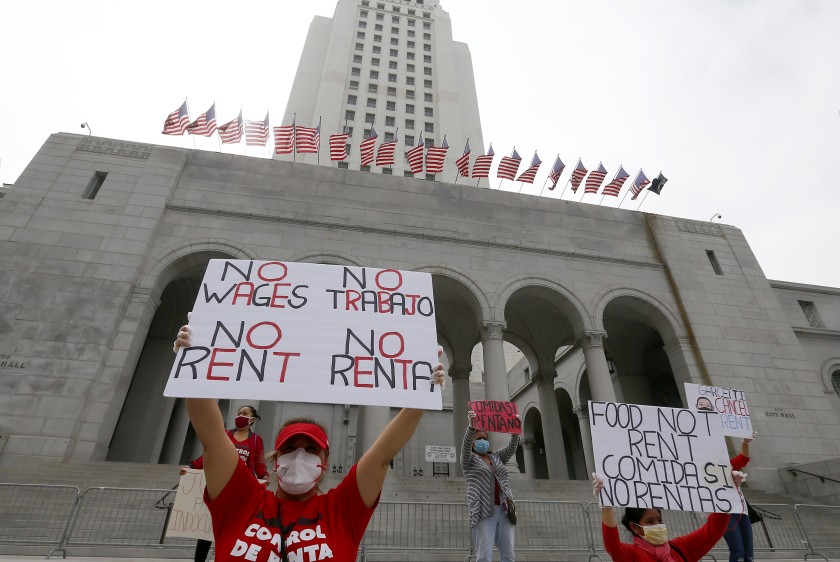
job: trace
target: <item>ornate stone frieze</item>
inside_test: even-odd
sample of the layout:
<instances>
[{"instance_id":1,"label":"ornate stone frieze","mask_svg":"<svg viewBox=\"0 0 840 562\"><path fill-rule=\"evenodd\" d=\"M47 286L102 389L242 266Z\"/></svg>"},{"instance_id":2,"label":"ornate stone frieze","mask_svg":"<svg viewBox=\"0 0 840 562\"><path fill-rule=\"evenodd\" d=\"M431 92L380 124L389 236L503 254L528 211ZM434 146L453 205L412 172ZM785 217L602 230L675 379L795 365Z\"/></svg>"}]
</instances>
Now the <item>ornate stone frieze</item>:
<instances>
[{"instance_id":1,"label":"ornate stone frieze","mask_svg":"<svg viewBox=\"0 0 840 562\"><path fill-rule=\"evenodd\" d=\"M75 150L100 154L138 159L148 159L152 149L152 145L115 140L87 137L78 146Z\"/></svg>"}]
</instances>

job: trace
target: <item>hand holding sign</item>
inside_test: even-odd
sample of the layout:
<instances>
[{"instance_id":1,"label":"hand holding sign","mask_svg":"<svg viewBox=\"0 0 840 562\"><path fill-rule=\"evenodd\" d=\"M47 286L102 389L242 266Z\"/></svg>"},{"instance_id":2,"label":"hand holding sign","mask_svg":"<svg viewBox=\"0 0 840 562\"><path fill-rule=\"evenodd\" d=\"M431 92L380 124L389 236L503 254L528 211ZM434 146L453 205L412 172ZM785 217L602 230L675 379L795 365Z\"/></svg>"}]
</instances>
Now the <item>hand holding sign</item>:
<instances>
[{"instance_id":1,"label":"hand holding sign","mask_svg":"<svg viewBox=\"0 0 840 562\"><path fill-rule=\"evenodd\" d=\"M518 415L516 403L510 402L486 400L482 401L472 401L468 403L470 426L476 429L492 432L515 434L522 434L522 418Z\"/></svg>"}]
</instances>

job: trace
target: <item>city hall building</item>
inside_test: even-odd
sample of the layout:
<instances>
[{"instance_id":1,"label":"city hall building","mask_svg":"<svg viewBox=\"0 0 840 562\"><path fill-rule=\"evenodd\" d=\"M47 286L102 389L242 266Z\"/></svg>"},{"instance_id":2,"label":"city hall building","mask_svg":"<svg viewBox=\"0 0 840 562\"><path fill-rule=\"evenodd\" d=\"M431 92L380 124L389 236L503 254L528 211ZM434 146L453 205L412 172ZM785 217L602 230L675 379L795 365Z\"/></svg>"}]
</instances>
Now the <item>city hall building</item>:
<instances>
[{"instance_id":1,"label":"city hall building","mask_svg":"<svg viewBox=\"0 0 840 562\"><path fill-rule=\"evenodd\" d=\"M181 400L162 396L173 360L172 340L194 302L207 261L216 258L279 260L425 271L432 275L438 335L449 369L443 411L428 411L414 437L393 462L398 476L458 474L457 465L433 466L424 459L426 445L458 446L465 432L467 403L473 399L514 400L523 414L525 439L517 455L519 469L529 478L584 479L593 468L587 402L593 400L687 407L683 382L744 389L759 438L752 447L751 483L770 492L783 490L783 470L791 463L817 463L831 474L840 474L840 289L768 280L738 227L506 192L456 182L452 153L442 177L405 177L404 168L362 170L353 155L344 163L265 159L61 133L50 136L18 179L0 198L0 280L0 468L24 470L39 463L88 462L184 463L201 450ZM316 18L311 32L330 40L308 41L303 54L344 66L341 74L322 64L323 94L310 95L311 77L298 73L287 110L322 122L338 129L352 110L356 120L372 104L373 123L407 123L433 134L449 131L449 143L483 143L468 49L452 41L448 17L436 3L340 0L334 19ZM331 463L348 468L395 413L383 407L248 401L260 411L258 430L269 444L282 419L309 414L325 424L332 439ZM228 419L246 401L221 401ZM388 75L391 44L397 50L394 82ZM366 116L353 133L353 151L362 137ZM351 94L365 109L349 109Z\"/></svg>"}]
</instances>

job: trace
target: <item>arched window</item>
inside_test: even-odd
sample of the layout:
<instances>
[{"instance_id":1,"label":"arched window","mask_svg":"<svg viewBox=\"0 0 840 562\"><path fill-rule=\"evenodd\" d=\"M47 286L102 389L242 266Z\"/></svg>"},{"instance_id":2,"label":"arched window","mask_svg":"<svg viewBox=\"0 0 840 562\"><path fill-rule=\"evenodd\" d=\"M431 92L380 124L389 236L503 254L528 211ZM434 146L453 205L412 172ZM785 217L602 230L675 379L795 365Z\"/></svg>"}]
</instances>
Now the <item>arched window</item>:
<instances>
[{"instance_id":1,"label":"arched window","mask_svg":"<svg viewBox=\"0 0 840 562\"><path fill-rule=\"evenodd\" d=\"M840 368L832 373L831 378L832 385L836 394L840 397Z\"/></svg>"}]
</instances>

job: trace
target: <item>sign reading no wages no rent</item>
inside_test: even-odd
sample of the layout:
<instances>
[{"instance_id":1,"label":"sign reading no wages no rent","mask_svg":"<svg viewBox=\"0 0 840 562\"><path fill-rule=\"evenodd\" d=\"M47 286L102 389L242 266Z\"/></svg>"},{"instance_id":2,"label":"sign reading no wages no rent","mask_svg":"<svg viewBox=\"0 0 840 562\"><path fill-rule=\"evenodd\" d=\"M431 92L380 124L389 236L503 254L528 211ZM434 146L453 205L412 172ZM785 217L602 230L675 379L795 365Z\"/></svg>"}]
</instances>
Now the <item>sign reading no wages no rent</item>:
<instances>
[{"instance_id":1,"label":"sign reading no wages no rent","mask_svg":"<svg viewBox=\"0 0 840 562\"><path fill-rule=\"evenodd\" d=\"M430 274L395 270L270 261L210 260L189 322L193 332L193 347L181 349L177 355L163 395L174 397L248 399L442 409L441 390L431 383L433 367L438 362L432 281Z\"/></svg>"}]
</instances>

